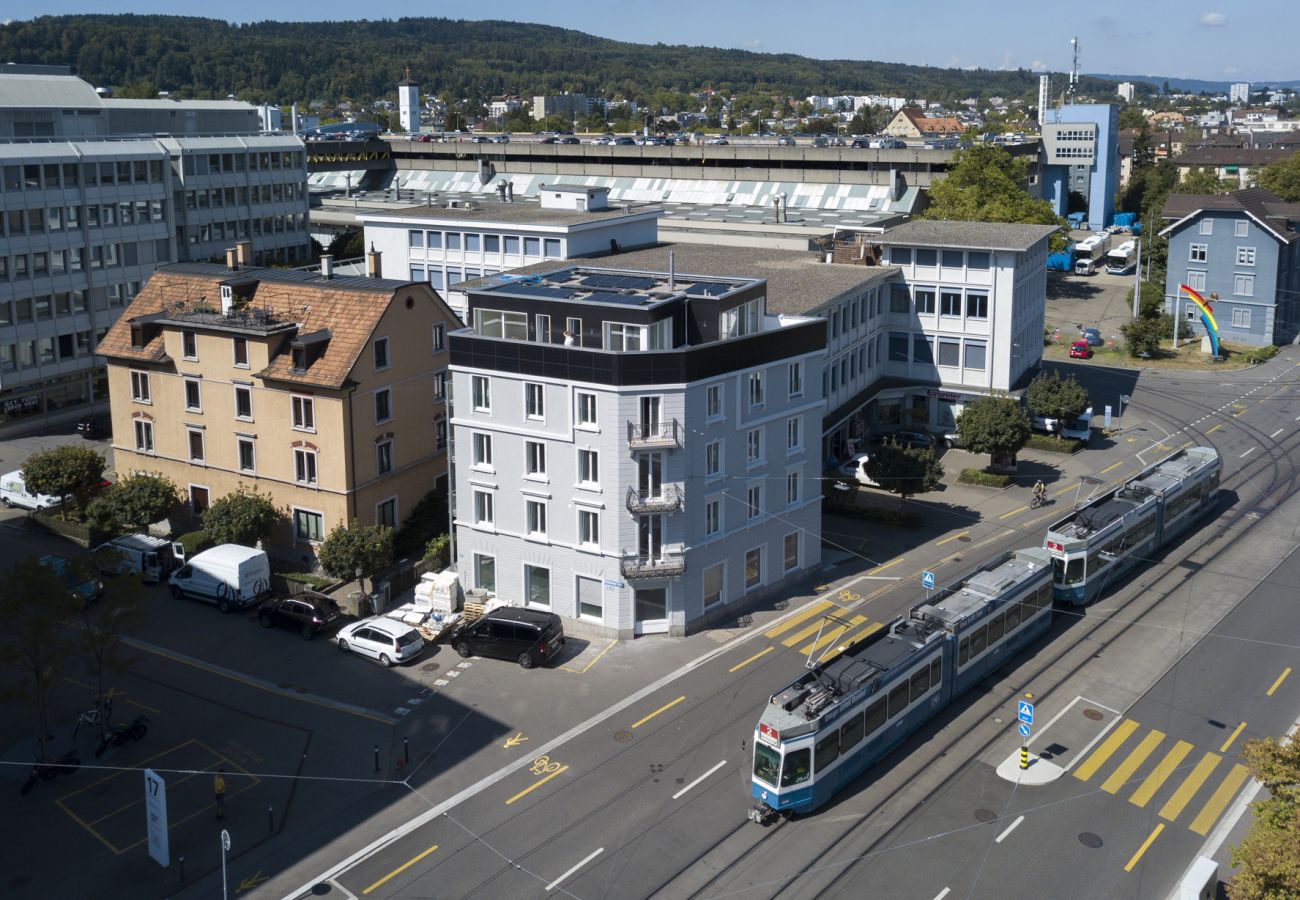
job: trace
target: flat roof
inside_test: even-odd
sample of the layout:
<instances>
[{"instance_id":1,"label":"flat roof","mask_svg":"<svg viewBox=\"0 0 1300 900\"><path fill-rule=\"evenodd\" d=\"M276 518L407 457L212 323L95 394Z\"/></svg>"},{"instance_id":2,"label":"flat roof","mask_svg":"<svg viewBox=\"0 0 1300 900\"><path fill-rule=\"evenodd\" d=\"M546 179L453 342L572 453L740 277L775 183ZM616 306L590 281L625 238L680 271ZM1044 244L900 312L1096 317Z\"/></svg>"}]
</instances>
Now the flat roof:
<instances>
[{"instance_id":1,"label":"flat roof","mask_svg":"<svg viewBox=\"0 0 1300 900\"><path fill-rule=\"evenodd\" d=\"M433 197L432 204L396 205L357 210L356 217L363 222L417 223L438 221L569 226L608 221L622 217L663 212L657 204L637 203L612 206L603 209L586 211L542 208L536 200L507 202L476 197L470 198L457 194L449 198L441 195ZM320 208L346 210L351 208L346 201L331 202L326 200ZM456 207L447 207L448 199L457 202ZM365 197L364 201L373 201L373 197Z\"/></svg>"},{"instance_id":2,"label":"flat roof","mask_svg":"<svg viewBox=\"0 0 1300 900\"><path fill-rule=\"evenodd\" d=\"M570 263L545 274L500 274L481 279L473 290L476 295L501 295L547 301L580 302L623 307L650 307L683 297L721 297L762 283L759 278L716 275L704 276L639 270L626 268L597 268Z\"/></svg>"},{"instance_id":3,"label":"flat roof","mask_svg":"<svg viewBox=\"0 0 1300 900\"><path fill-rule=\"evenodd\" d=\"M880 243L888 245L904 245L943 248L1026 251L1058 230L1057 226L946 220L914 220L889 228L880 238Z\"/></svg>"}]
</instances>

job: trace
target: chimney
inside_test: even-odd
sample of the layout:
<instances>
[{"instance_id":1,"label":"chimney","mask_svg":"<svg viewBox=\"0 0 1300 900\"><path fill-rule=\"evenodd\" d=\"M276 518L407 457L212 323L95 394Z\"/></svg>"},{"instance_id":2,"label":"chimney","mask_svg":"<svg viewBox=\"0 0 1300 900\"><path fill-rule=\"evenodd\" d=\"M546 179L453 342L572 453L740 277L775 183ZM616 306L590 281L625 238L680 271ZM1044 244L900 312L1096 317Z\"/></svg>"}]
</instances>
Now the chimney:
<instances>
[{"instance_id":1,"label":"chimney","mask_svg":"<svg viewBox=\"0 0 1300 900\"><path fill-rule=\"evenodd\" d=\"M506 193L506 181L501 181L497 183L497 189L500 201L505 203Z\"/></svg>"},{"instance_id":2,"label":"chimney","mask_svg":"<svg viewBox=\"0 0 1300 900\"><path fill-rule=\"evenodd\" d=\"M237 248L227 248L225 255L226 265L229 270L234 271L239 269L238 253Z\"/></svg>"},{"instance_id":3,"label":"chimney","mask_svg":"<svg viewBox=\"0 0 1300 900\"><path fill-rule=\"evenodd\" d=\"M675 291L675 251L670 250L669 259L669 278L668 287L670 291Z\"/></svg>"},{"instance_id":4,"label":"chimney","mask_svg":"<svg viewBox=\"0 0 1300 900\"><path fill-rule=\"evenodd\" d=\"M251 241L241 241L236 243L235 250L237 262L240 267L253 267L253 246Z\"/></svg>"},{"instance_id":5,"label":"chimney","mask_svg":"<svg viewBox=\"0 0 1300 900\"><path fill-rule=\"evenodd\" d=\"M296 103L291 105L291 126L292 132L296 135L299 129L298 114Z\"/></svg>"},{"instance_id":6,"label":"chimney","mask_svg":"<svg viewBox=\"0 0 1300 900\"><path fill-rule=\"evenodd\" d=\"M506 184L506 198L507 202L513 202L513 182L509 180Z\"/></svg>"},{"instance_id":7,"label":"chimney","mask_svg":"<svg viewBox=\"0 0 1300 900\"><path fill-rule=\"evenodd\" d=\"M326 280L332 279L334 274L334 260L332 254L323 254L320 258L321 269L320 272L322 278Z\"/></svg>"},{"instance_id":8,"label":"chimney","mask_svg":"<svg viewBox=\"0 0 1300 900\"><path fill-rule=\"evenodd\" d=\"M375 250L373 241L371 247L366 256L367 266L367 273L369 277L378 279L382 277L382 252Z\"/></svg>"}]
</instances>

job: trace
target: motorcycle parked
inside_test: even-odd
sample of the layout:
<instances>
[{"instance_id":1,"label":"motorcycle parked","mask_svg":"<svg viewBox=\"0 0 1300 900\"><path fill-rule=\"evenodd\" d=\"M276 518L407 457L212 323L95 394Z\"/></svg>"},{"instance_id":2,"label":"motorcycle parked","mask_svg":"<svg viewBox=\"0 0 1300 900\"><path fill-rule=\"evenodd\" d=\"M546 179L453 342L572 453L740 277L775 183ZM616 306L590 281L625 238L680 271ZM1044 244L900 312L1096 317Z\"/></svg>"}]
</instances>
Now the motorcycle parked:
<instances>
[{"instance_id":1,"label":"motorcycle parked","mask_svg":"<svg viewBox=\"0 0 1300 900\"><path fill-rule=\"evenodd\" d=\"M39 762L34 765L31 772L21 788L21 794L26 795L38 781L49 781L65 774L72 774L81 766L81 759L77 750L73 749L52 762L44 763Z\"/></svg>"},{"instance_id":2,"label":"motorcycle parked","mask_svg":"<svg viewBox=\"0 0 1300 900\"><path fill-rule=\"evenodd\" d=\"M110 747L118 747L130 742L139 740L147 735L149 718L141 714L128 724L121 723L110 726L102 735L100 744L94 755L97 759Z\"/></svg>"}]
</instances>

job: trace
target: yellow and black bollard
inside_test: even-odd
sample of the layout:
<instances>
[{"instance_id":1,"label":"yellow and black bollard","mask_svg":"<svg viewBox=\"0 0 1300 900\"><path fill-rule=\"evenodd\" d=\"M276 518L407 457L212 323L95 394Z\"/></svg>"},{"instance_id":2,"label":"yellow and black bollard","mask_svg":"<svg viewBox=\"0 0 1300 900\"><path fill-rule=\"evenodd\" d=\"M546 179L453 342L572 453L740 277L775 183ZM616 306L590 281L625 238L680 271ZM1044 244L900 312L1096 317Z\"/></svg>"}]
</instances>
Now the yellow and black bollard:
<instances>
[{"instance_id":1,"label":"yellow and black bollard","mask_svg":"<svg viewBox=\"0 0 1300 900\"><path fill-rule=\"evenodd\" d=\"M1027 746L1022 745L1020 749L1020 770L1027 770L1029 757Z\"/></svg>"}]
</instances>

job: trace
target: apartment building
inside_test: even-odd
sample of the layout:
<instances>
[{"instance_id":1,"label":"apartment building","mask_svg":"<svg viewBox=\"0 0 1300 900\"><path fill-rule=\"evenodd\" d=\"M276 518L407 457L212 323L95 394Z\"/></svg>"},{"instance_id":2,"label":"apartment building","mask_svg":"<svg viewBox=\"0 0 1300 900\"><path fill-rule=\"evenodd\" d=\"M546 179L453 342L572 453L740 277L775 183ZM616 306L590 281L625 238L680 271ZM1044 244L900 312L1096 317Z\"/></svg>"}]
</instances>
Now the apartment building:
<instances>
[{"instance_id":1,"label":"apartment building","mask_svg":"<svg viewBox=\"0 0 1300 900\"><path fill-rule=\"evenodd\" d=\"M226 265L187 263L160 266L107 334L96 351L106 359L113 423L115 466L120 474L145 470L170 477L184 489L194 513L243 486L269 494L286 509L286 524L273 543L278 553L296 562L310 563L317 543L334 527L354 520L398 527L420 499L447 482L447 435L444 409L447 383L447 331L460 324L429 285L383 279L251 267L249 246L242 243Z\"/></svg>"},{"instance_id":2,"label":"apartment building","mask_svg":"<svg viewBox=\"0 0 1300 900\"><path fill-rule=\"evenodd\" d=\"M820 562L820 448L817 439L825 403L822 391L827 326L819 319L770 313L763 279L568 266L528 282L499 275L468 291L468 326L450 334L453 411L455 564L464 582L516 603L555 611L571 631L622 638L653 633L685 634L815 570Z\"/></svg>"}]
</instances>

